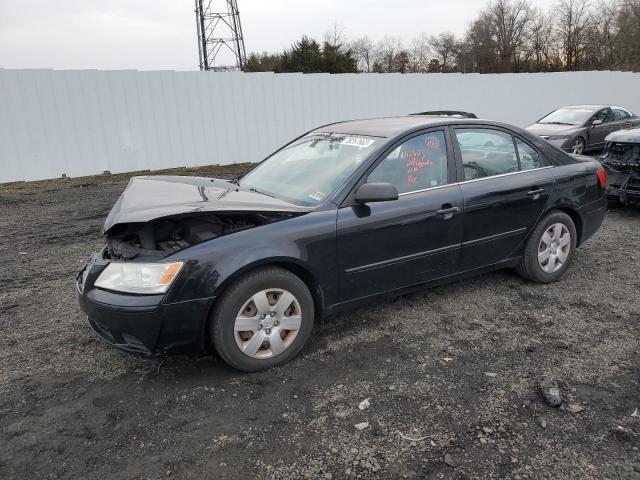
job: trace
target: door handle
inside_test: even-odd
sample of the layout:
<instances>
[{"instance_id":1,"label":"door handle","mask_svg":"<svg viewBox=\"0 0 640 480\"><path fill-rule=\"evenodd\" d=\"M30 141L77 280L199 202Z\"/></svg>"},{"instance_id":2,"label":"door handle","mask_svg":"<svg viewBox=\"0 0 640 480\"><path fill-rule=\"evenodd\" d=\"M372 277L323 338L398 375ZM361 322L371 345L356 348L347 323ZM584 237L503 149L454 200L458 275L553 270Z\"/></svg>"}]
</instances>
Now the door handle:
<instances>
[{"instance_id":1,"label":"door handle","mask_svg":"<svg viewBox=\"0 0 640 480\"><path fill-rule=\"evenodd\" d=\"M527 192L528 195L532 197L533 200L537 200L540 196L545 191L543 188L535 189L535 188Z\"/></svg>"},{"instance_id":2,"label":"door handle","mask_svg":"<svg viewBox=\"0 0 640 480\"><path fill-rule=\"evenodd\" d=\"M459 208L454 206L454 207L443 208L436 211L436 214L445 218L445 219L449 219L453 217L453 215L459 212Z\"/></svg>"}]
</instances>

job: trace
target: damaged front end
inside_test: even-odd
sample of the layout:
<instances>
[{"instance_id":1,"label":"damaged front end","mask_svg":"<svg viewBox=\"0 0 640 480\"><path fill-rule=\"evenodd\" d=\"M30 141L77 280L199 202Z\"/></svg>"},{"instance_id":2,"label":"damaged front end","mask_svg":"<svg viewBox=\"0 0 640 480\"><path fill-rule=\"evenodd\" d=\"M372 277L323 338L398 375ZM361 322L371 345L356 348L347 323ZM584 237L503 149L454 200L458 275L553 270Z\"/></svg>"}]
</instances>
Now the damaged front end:
<instances>
[{"instance_id":1,"label":"damaged front end","mask_svg":"<svg viewBox=\"0 0 640 480\"><path fill-rule=\"evenodd\" d=\"M147 177L133 177L107 217L104 227L106 242L105 259L122 260L163 258L192 246L220 237L294 217L308 212L309 208L301 207L279 199L241 188L236 184L222 180L199 177L151 176Z\"/></svg>"},{"instance_id":2,"label":"damaged front end","mask_svg":"<svg viewBox=\"0 0 640 480\"><path fill-rule=\"evenodd\" d=\"M117 224L106 232L106 248L104 252L104 257L113 260L156 259L165 257L192 246L220 237L290 218L296 214L287 212L226 213L203 212L162 218L143 223L131 223Z\"/></svg>"},{"instance_id":3,"label":"damaged front end","mask_svg":"<svg viewBox=\"0 0 640 480\"><path fill-rule=\"evenodd\" d=\"M608 184L607 187L607 196L610 201L627 205L640 202L640 134L637 138L628 136L617 140L608 138L605 150L601 158L601 162L607 171Z\"/></svg>"},{"instance_id":4,"label":"damaged front end","mask_svg":"<svg viewBox=\"0 0 640 480\"><path fill-rule=\"evenodd\" d=\"M208 266L199 269L195 266L210 252L204 248L190 255L187 249L226 236L262 227L308 213L307 208L241 188L237 185L223 180L193 177L154 177L133 177L107 217L103 229L106 246L94 255L78 275L76 281L80 306L87 315L90 325L103 340L125 351L147 355L176 351L201 350L204 346L203 334L212 302L216 299ZM213 246L210 253L216 253Z\"/></svg>"}]
</instances>

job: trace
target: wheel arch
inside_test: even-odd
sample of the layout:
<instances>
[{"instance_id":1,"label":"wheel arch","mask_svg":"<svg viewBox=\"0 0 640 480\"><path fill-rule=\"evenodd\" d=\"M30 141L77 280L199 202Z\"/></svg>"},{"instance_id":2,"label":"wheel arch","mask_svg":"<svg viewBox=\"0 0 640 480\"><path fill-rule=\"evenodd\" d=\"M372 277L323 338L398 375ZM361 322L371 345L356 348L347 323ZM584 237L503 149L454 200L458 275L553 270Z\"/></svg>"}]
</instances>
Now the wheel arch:
<instances>
[{"instance_id":1,"label":"wheel arch","mask_svg":"<svg viewBox=\"0 0 640 480\"><path fill-rule=\"evenodd\" d=\"M576 246L580 246L582 238L583 230L583 221L578 211L571 207L566 205L556 206L548 211L545 217L554 211L559 211L564 213L568 215L572 220L576 228L577 237L576 240Z\"/></svg>"},{"instance_id":2,"label":"wheel arch","mask_svg":"<svg viewBox=\"0 0 640 480\"><path fill-rule=\"evenodd\" d=\"M571 146L573 146L578 139L581 139L583 143L583 150L582 154L584 154L588 149L589 145L588 132L580 132L574 136L571 142Z\"/></svg>"},{"instance_id":3,"label":"wheel arch","mask_svg":"<svg viewBox=\"0 0 640 480\"><path fill-rule=\"evenodd\" d=\"M314 311L316 318L320 318L324 310L324 295L321 287L316 277L308 267L300 260L288 257L273 257L259 260L246 265L229 275L216 289L215 294L216 298L224 294L231 284L239 278L253 271L270 266L277 267L287 270L302 280L310 291L314 302Z\"/></svg>"}]
</instances>

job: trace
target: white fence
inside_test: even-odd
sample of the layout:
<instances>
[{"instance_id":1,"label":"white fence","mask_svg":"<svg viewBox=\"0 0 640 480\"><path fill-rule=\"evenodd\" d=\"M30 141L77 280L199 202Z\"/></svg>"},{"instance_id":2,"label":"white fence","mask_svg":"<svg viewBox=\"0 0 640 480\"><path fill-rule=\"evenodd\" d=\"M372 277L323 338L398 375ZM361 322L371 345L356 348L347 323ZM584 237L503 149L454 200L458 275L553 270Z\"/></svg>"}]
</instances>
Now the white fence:
<instances>
[{"instance_id":1,"label":"white fence","mask_svg":"<svg viewBox=\"0 0 640 480\"><path fill-rule=\"evenodd\" d=\"M258 161L295 136L320 125L346 119L402 114L433 109L458 109L474 112L483 117L525 126L558 106L579 103L612 103L640 112L640 73L596 72L485 75L469 74L359 74L355 75L185 72L10 70L0 69L0 182L98 174L107 171L114 173L149 169Z\"/></svg>"}]
</instances>

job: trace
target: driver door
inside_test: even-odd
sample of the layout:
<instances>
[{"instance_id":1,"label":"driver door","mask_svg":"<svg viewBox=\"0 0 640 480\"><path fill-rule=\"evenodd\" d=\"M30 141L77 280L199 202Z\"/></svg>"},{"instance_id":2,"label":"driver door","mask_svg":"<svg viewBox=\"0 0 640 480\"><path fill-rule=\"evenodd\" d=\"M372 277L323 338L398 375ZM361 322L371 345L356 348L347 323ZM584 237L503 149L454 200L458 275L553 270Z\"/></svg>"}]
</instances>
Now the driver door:
<instances>
[{"instance_id":1,"label":"driver door","mask_svg":"<svg viewBox=\"0 0 640 480\"><path fill-rule=\"evenodd\" d=\"M611 111L608 107L600 110L593 116L589 122L589 141L588 148L603 148L605 141L605 139L613 129L613 125L611 122ZM591 123L595 120L599 120L603 122L598 125L594 125Z\"/></svg>"},{"instance_id":2,"label":"driver door","mask_svg":"<svg viewBox=\"0 0 640 480\"><path fill-rule=\"evenodd\" d=\"M399 193L397 200L358 205L352 202L350 196L338 211L337 224L337 238L341 296L343 300L361 298L422 283L452 274L457 269L462 233L462 195L459 185L449 183L455 180L455 169L449 132L445 128L416 134L396 145L370 168L363 182L388 182L395 185Z\"/></svg>"}]
</instances>

